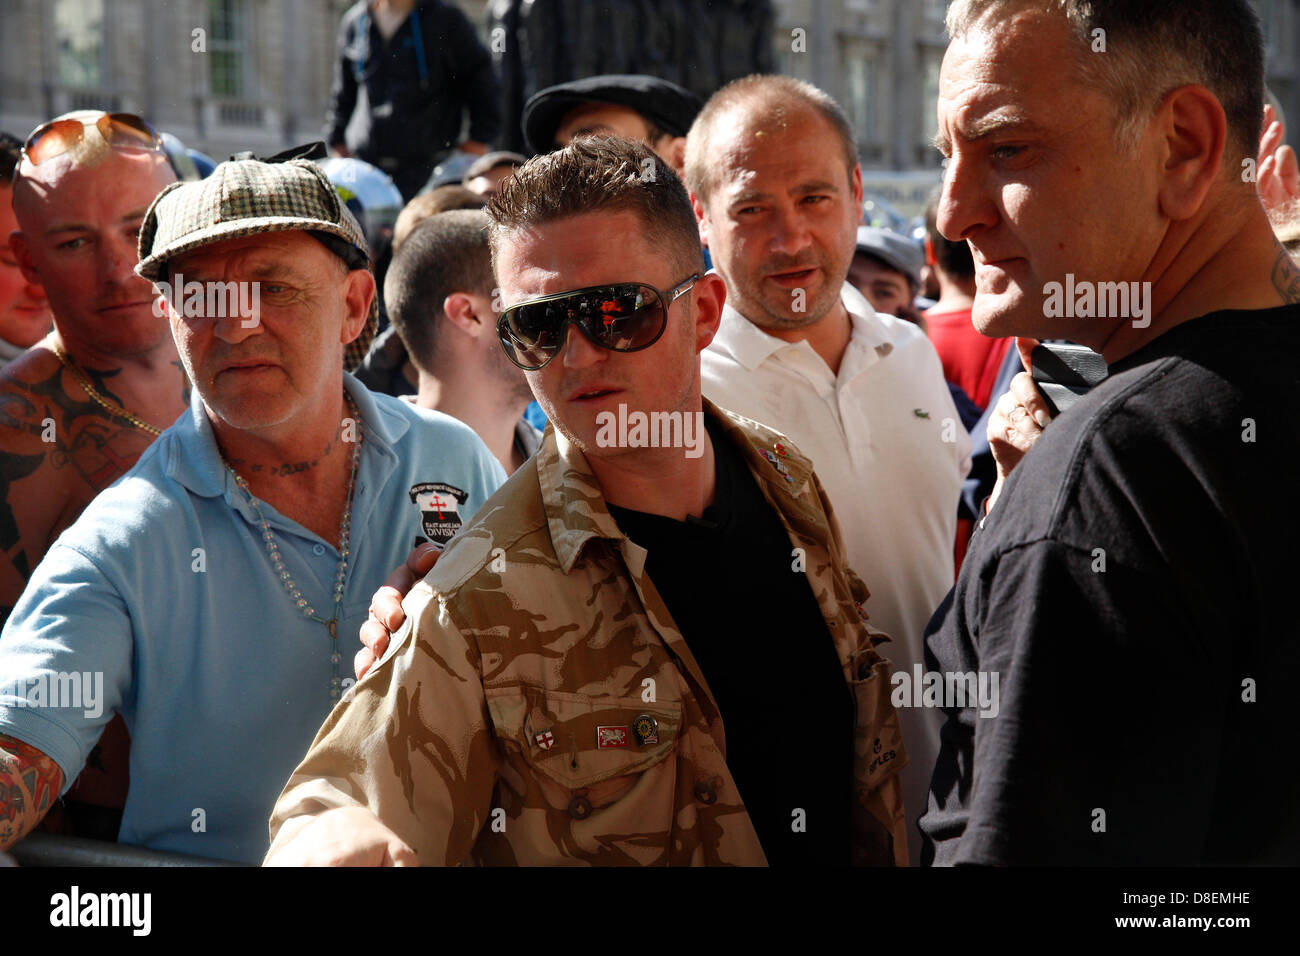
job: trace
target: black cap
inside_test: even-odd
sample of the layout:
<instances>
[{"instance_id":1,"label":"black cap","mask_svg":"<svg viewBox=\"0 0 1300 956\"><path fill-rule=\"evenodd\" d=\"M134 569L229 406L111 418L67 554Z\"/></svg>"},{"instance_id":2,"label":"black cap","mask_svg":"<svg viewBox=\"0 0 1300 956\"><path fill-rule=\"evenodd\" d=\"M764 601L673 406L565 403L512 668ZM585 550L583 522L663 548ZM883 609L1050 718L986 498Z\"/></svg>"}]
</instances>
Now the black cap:
<instances>
[{"instance_id":1,"label":"black cap","mask_svg":"<svg viewBox=\"0 0 1300 956\"><path fill-rule=\"evenodd\" d=\"M675 136L685 136L703 104L694 93L676 84L648 75L619 74L594 76L549 87L534 94L524 106L521 123L528 147L533 153L546 153L555 148L555 134L563 117L575 107L589 102L629 107L665 132Z\"/></svg>"}]
</instances>

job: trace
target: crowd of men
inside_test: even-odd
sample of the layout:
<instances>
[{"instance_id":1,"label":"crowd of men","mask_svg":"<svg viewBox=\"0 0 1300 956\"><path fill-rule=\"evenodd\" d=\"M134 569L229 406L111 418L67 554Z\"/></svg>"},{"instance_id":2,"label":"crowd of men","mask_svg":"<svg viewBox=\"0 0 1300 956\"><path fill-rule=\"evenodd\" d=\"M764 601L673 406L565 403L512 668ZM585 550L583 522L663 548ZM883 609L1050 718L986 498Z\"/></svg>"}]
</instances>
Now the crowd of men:
<instances>
[{"instance_id":1,"label":"crowd of men","mask_svg":"<svg viewBox=\"0 0 1300 956\"><path fill-rule=\"evenodd\" d=\"M339 72L328 140L406 150L391 251L381 257L321 166L307 158L231 159L202 180L178 181L155 130L133 114L75 111L4 147L0 335L12 349L0 378L0 852L39 826L208 859L288 865L779 865L1300 863L1300 774L1287 759L1286 680L1300 662L1286 598L1300 522L1270 499L1300 468L1295 355L1300 354L1300 267L1287 251L1300 205L1300 173L1265 100L1260 25L1245 0L1177 3L1184 44L1171 49L1149 4L956 0L939 85L937 146L948 160L920 244L862 224L864 195L853 126L827 93L786 75L755 75L728 83L706 100L654 76L603 75L540 90L522 110L522 135L535 157L492 151L486 120L462 181L419 193L462 113L435 107L420 138L356 117L355 98L434 29L413 5L359 5L343 25L357 67ZM1108 373L1069 404L1051 405L1028 372L1034 344L1059 339L1089 347ZM486 61L469 53L449 70L463 99ZM1069 304L1052 307L1052 285L1069 282ZM1091 50L1096 29L1110 38L1105 61Z\"/></svg>"}]
</instances>

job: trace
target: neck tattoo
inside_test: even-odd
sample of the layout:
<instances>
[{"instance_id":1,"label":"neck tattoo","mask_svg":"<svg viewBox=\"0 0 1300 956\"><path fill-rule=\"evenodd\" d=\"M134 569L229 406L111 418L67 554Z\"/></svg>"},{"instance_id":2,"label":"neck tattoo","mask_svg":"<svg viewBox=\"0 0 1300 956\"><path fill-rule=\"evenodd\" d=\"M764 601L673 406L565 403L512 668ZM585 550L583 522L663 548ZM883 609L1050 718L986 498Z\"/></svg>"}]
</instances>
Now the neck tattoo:
<instances>
[{"instance_id":1,"label":"neck tattoo","mask_svg":"<svg viewBox=\"0 0 1300 956\"><path fill-rule=\"evenodd\" d=\"M142 420L121 406L108 400L93 387L81 369L76 366L58 342L54 340L51 344L56 357L73 377L88 397L114 417L124 420L143 431L155 437L161 435L161 429Z\"/></svg>"},{"instance_id":2,"label":"neck tattoo","mask_svg":"<svg viewBox=\"0 0 1300 956\"><path fill-rule=\"evenodd\" d=\"M340 558L333 589L334 607L333 616L328 620L318 615L312 606L304 597L285 566L277 543L257 499L251 492L247 483L222 455L223 463L240 489L247 495L257 517L263 540L275 572L291 601L306 618L325 625L331 641L330 662L332 666L329 695L331 706L340 699L342 681L340 671L341 656L339 652L337 627L339 623L350 554L350 526L353 493L363 434L361 415L345 390L345 399L349 416L356 422L356 437L352 454L344 511L340 526L339 547Z\"/></svg>"}]
</instances>

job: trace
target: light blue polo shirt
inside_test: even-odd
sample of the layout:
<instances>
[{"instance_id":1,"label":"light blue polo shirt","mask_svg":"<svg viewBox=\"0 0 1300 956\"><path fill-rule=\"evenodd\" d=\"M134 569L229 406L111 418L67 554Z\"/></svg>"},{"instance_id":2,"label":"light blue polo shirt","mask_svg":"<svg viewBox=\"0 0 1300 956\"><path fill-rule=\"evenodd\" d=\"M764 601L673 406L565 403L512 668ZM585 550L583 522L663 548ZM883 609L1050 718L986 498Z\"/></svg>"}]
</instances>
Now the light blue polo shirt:
<instances>
[{"instance_id":1,"label":"light blue polo shirt","mask_svg":"<svg viewBox=\"0 0 1300 956\"><path fill-rule=\"evenodd\" d=\"M260 862L268 846L268 821L273 804L330 711L331 643L326 626L301 616L274 571L254 511L220 460L211 426L196 392L189 412L163 433L128 473L94 500L41 561L0 636L0 731L36 747L58 763L70 787L115 710L122 713L131 735L130 786L119 836L121 842L212 858ZM469 427L448 416L374 393L349 376L344 379L365 424L353 501L351 552L339 633L340 677L349 678L372 594L427 533L441 535L470 517L506 478L503 468ZM290 575L320 617L332 617L338 547L260 502Z\"/></svg>"}]
</instances>

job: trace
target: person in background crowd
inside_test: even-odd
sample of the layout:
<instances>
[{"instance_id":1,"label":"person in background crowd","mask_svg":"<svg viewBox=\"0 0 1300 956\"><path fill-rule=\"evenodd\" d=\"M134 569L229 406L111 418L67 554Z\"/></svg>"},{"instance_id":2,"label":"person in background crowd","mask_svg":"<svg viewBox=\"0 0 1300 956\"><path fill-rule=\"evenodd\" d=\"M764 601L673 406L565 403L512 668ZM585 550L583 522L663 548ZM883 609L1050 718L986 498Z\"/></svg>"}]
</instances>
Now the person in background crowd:
<instances>
[{"instance_id":1,"label":"person in background crowd","mask_svg":"<svg viewBox=\"0 0 1300 956\"><path fill-rule=\"evenodd\" d=\"M371 390L398 397L415 395L418 391L419 371L410 359L405 344L395 328L391 325L377 336L355 372L356 377ZM392 251L394 256L412 230L428 218L448 210L482 209L485 199L462 185L448 185L417 195L399 213L393 232Z\"/></svg>"},{"instance_id":2,"label":"person in background crowd","mask_svg":"<svg viewBox=\"0 0 1300 956\"><path fill-rule=\"evenodd\" d=\"M982 414L993 397L993 390L1005 357L1012 344L1011 337L989 338L976 331L970 318L975 292L975 268L970 249L966 241L950 241L937 230L936 219L940 192L936 191L927 204L925 212L926 229L925 256L934 271L940 285L940 295L936 304L925 313L929 336L939 355L946 379L961 388Z\"/></svg>"},{"instance_id":3,"label":"person in background crowd","mask_svg":"<svg viewBox=\"0 0 1300 956\"><path fill-rule=\"evenodd\" d=\"M407 202L425 185L438 161L457 145L466 111L469 117L469 138L458 146L467 153L483 154L499 131L499 93L489 54L465 14L453 4L435 0L360 0L346 11L340 24L333 86L326 124L326 141L338 156L356 156L388 172Z\"/></svg>"},{"instance_id":4,"label":"person in background crowd","mask_svg":"<svg viewBox=\"0 0 1300 956\"><path fill-rule=\"evenodd\" d=\"M697 118L687 138L686 180L699 220L699 233L726 284L728 299L719 331L702 356L702 387L708 399L785 433L815 464L843 530L848 563L872 588L865 608L873 624L894 638L881 649L900 672L921 665L923 627L952 584L957 501L970 446L932 346L918 325L875 311L847 282L863 200L855 137L843 110L823 90L786 76L757 76L736 81L714 94ZM938 742L938 716L917 707L899 711L911 761L903 773L909 824L921 813Z\"/></svg>"},{"instance_id":5,"label":"person in background crowd","mask_svg":"<svg viewBox=\"0 0 1300 956\"><path fill-rule=\"evenodd\" d=\"M1300 271L1278 242L1244 166L1259 150L1264 54L1258 17L1246 0L1207 0L1034 3L1023 0L956 0L946 14L952 39L940 73L937 144L949 160L936 223L945 237L969 242L977 265L973 323L983 335L1069 339L1101 353L1110 375L1050 423L1009 476L976 533L955 590L929 627L929 669L996 676L1002 685L996 714L951 699L923 829L927 860L946 865L1223 865L1300 863L1300 772L1293 759L1291 681L1300 668L1293 601L1300 519L1285 503L1300 465L1295 357L1300 351ZM1101 282L1130 295L1097 315ZM1068 309L1056 300L1069 276L1078 293ZM1183 43L1168 45L1168 23L1176 21ZM1092 52L1098 35L1108 37L1105 56Z\"/></svg>"},{"instance_id":6,"label":"person in background crowd","mask_svg":"<svg viewBox=\"0 0 1300 956\"><path fill-rule=\"evenodd\" d=\"M493 259L506 304L501 336L551 418L541 450L513 476L407 599L412 622L327 722L276 804L268 862L286 864L708 865L902 864L908 857L898 770L906 758L887 691L888 669L855 602L866 590L846 565L836 522L810 461L780 435L701 399L699 355L720 321L725 289L717 274L705 274L692 207L676 175L643 144L612 137L585 137L521 167L489 206ZM691 424L651 442L607 433L602 417L616 414L670 416ZM746 654L719 634L745 634Z\"/></svg>"},{"instance_id":7,"label":"person in background crowd","mask_svg":"<svg viewBox=\"0 0 1300 956\"><path fill-rule=\"evenodd\" d=\"M485 154L475 161L465 173L462 184L468 190L486 199L496 193L500 182L526 161L526 157L518 153L506 151L498 151Z\"/></svg>"},{"instance_id":8,"label":"person in background crowd","mask_svg":"<svg viewBox=\"0 0 1300 956\"><path fill-rule=\"evenodd\" d=\"M684 167L687 132L703 104L695 94L671 82L645 75L600 75L560 84L540 90L529 99L524 108L522 122L527 145L535 153L544 153L566 145L578 136L596 134L614 135L644 143L680 175Z\"/></svg>"},{"instance_id":9,"label":"person in background crowd","mask_svg":"<svg viewBox=\"0 0 1300 956\"><path fill-rule=\"evenodd\" d=\"M78 110L38 126L27 139L25 155L16 168L12 196L18 231L6 238L25 281L42 289L52 314L54 331L5 368L0 377L0 618L5 620L51 545L97 495L123 475L188 404L189 386L153 287L135 274L137 233L151 200L176 177L159 138L144 120L131 114ZM87 766L45 823L47 829L106 839L115 838L128 785L128 740L124 722L114 718L87 759Z\"/></svg>"},{"instance_id":10,"label":"person in background crowd","mask_svg":"<svg viewBox=\"0 0 1300 956\"><path fill-rule=\"evenodd\" d=\"M446 211L482 209L487 198L463 186L449 185L421 194L409 202L399 214L394 231L394 252L398 250L405 239L419 224L428 218Z\"/></svg>"},{"instance_id":11,"label":"person in background crowd","mask_svg":"<svg viewBox=\"0 0 1300 956\"><path fill-rule=\"evenodd\" d=\"M866 298L877 312L902 318L926 329L925 323L913 305L920 286L920 270L924 260L920 249L908 239L889 230L870 226L858 226L854 257L849 267L848 282Z\"/></svg>"},{"instance_id":12,"label":"person in background crowd","mask_svg":"<svg viewBox=\"0 0 1300 956\"><path fill-rule=\"evenodd\" d=\"M497 314L493 307L495 286L487 235L488 219L483 210L443 212L424 221L405 240L390 268L383 290L389 313L419 374L419 388L415 402L418 406L443 412L471 426L510 475L539 448L542 433L521 418L533 395L521 370L507 358L497 335Z\"/></svg>"},{"instance_id":13,"label":"person in background crowd","mask_svg":"<svg viewBox=\"0 0 1300 956\"><path fill-rule=\"evenodd\" d=\"M0 850L9 847L36 823L63 786L79 772L103 726L116 711L131 731L131 778L119 836L121 842L212 858L255 862L266 853L265 823L280 785L343 690L343 668L354 652L370 594L419 539L444 545L506 477L473 430L454 420L368 391L343 371L344 348L374 321L375 290L365 237L318 165L304 159L273 163L246 160L222 164L204 181L174 184L158 195L139 224L139 278L171 284L164 296L171 331L195 390L190 407L119 482L96 498L38 566L0 636L0 780ZM39 690L46 674L98 675L94 691L55 701ZM236 288L239 306L214 290Z\"/></svg>"},{"instance_id":14,"label":"person in background crowd","mask_svg":"<svg viewBox=\"0 0 1300 956\"><path fill-rule=\"evenodd\" d=\"M1272 222L1275 232L1296 261L1300 263L1300 163L1293 147L1285 144L1285 128L1271 104L1264 109L1264 130L1261 139L1258 161L1258 191Z\"/></svg>"},{"instance_id":15,"label":"person in background crowd","mask_svg":"<svg viewBox=\"0 0 1300 956\"><path fill-rule=\"evenodd\" d=\"M52 327L52 318L43 288L27 279L22 272L9 246L9 235L19 227L12 207L14 173L20 159L22 142L6 133L0 132L0 369L8 364L47 335Z\"/></svg>"}]
</instances>

